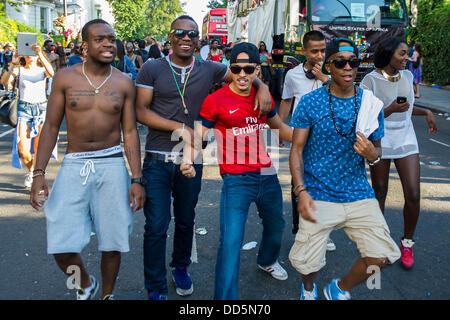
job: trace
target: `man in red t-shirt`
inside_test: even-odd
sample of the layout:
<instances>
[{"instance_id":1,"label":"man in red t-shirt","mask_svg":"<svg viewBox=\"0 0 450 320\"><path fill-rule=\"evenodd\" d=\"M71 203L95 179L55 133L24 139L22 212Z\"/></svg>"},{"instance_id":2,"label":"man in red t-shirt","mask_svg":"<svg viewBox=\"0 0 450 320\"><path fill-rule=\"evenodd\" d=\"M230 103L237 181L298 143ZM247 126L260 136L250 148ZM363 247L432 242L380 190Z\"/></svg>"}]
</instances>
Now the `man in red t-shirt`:
<instances>
[{"instance_id":1,"label":"man in red t-shirt","mask_svg":"<svg viewBox=\"0 0 450 320\"><path fill-rule=\"evenodd\" d=\"M199 119L203 125L197 125L196 132L204 138L209 129L214 128L218 149L218 156L220 171L224 182L221 195L220 216L221 235L215 273L215 299L238 299L238 280L240 253L248 211L251 203L255 202L262 220L264 229L257 259L258 266L279 280L286 280L288 276L286 271L281 267L278 261L284 227L282 191L275 169L266 150L263 134L267 123L271 129L279 130L279 135L283 140L292 141L292 129L283 123L274 109L267 115L259 118L254 106L254 102L256 90L252 85L260 66L258 49L251 43L241 43L232 48L230 69L232 76L232 82L209 96L203 102Z\"/></svg>"}]
</instances>

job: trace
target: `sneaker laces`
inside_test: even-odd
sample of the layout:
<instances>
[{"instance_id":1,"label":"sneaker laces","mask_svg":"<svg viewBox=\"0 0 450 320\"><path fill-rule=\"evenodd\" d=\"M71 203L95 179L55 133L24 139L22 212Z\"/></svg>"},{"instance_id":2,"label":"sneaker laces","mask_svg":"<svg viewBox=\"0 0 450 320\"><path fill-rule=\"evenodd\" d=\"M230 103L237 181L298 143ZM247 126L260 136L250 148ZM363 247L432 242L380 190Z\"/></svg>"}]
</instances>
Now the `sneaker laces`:
<instances>
[{"instance_id":1,"label":"sneaker laces","mask_svg":"<svg viewBox=\"0 0 450 320\"><path fill-rule=\"evenodd\" d=\"M307 300L314 300L316 299L315 294L314 288L312 291L308 291L304 289L303 291L303 295L306 301Z\"/></svg>"},{"instance_id":2,"label":"sneaker laces","mask_svg":"<svg viewBox=\"0 0 450 320\"><path fill-rule=\"evenodd\" d=\"M405 238L401 240L402 246L405 248L411 249L415 243L416 242L412 239L409 239Z\"/></svg>"},{"instance_id":3,"label":"sneaker laces","mask_svg":"<svg viewBox=\"0 0 450 320\"><path fill-rule=\"evenodd\" d=\"M88 179L91 172L95 173L95 169L94 162L91 160L87 160L84 165L81 169L80 172L80 176L82 177L86 177L86 178L82 184L85 185L86 185Z\"/></svg>"}]
</instances>

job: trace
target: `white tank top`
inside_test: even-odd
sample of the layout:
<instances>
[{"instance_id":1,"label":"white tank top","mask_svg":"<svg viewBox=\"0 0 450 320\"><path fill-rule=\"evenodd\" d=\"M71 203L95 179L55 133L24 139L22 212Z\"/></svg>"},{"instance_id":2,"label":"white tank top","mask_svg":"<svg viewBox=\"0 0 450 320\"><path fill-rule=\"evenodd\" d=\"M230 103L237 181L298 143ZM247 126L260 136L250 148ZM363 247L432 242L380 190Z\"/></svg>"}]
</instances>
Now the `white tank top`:
<instances>
[{"instance_id":1,"label":"white tank top","mask_svg":"<svg viewBox=\"0 0 450 320\"><path fill-rule=\"evenodd\" d=\"M20 100L30 103L39 103L47 101L46 92L46 81L45 68L41 67L34 67L30 69L26 69L20 66L20 77L19 74L19 68L14 68L13 73L17 76L19 76L19 80Z\"/></svg>"}]
</instances>

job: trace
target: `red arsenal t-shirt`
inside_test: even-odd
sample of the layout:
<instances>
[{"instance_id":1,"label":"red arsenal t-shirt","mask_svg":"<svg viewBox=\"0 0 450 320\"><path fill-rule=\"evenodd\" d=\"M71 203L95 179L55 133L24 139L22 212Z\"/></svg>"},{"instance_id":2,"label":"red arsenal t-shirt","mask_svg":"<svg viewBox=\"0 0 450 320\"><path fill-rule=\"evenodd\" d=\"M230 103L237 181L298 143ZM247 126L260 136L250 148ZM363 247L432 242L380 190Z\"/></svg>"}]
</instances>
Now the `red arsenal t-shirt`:
<instances>
[{"instance_id":1,"label":"red arsenal t-shirt","mask_svg":"<svg viewBox=\"0 0 450 320\"><path fill-rule=\"evenodd\" d=\"M269 114L259 118L259 110L254 110L254 103L257 89L253 87L249 96L241 96L233 92L228 85L211 94L205 99L202 105L200 113L200 120L205 127L214 128L215 136L218 146L218 161L221 174L229 173L234 174L238 174L248 172L258 172L263 168L269 168L272 164L269 155L266 150L265 137L264 133L267 117L272 117L276 115L273 99L272 102L272 110Z\"/></svg>"}]
</instances>

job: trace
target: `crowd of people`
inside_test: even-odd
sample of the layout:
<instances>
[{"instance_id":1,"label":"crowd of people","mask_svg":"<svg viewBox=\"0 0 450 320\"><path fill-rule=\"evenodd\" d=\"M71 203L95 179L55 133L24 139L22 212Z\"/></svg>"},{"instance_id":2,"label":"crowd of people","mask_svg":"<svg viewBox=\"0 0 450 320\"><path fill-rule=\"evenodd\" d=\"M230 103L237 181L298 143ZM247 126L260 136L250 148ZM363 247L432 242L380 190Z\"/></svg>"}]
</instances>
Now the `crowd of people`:
<instances>
[{"instance_id":1,"label":"crowd of people","mask_svg":"<svg viewBox=\"0 0 450 320\"><path fill-rule=\"evenodd\" d=\"M20 91L19 123L13 148L28 169L25 185L31 187L30 204L37 210L44 209L47 225L47 249L63 272L70 277L74 265L80 272L77 300L93 299L101 285L85 266L80 253L89 241L92 227L96 230L102 266L102 300L114 299L113 292L121 261L121 253L129 251L134 213L143 208L145 219L143 272L149 300L167 300L166 241L173 207L175 229L170 270L178 296L193 294L194 286L188 270L191 260L196 205L201 191L203 138L212 128L218 145L219 168L223 183L220 199L220 238L215 269L213 299L238 299L240 253L250 204L256 204L264 228L257 258L257 266L279 281L288 280L288 273L278 262L285 225L281 185L263 139L267 126L279 133L279 138L292 143L289 160L295 240L289 254L290 263L301 275L300 299L305 300L319 299L315 278L326 262L326 250L337 250L329 234L342 227L360 251L360 257L342 278L334 280L322 290L328 300L350 300L350 290L368 278L367 267L376 265L379 270L399 259L405 268L413 267L414 234L420 211L420 171L418 146L411 119L411 114L424 115L431 131L436 132L436 123L431 112L414 106L414 75L406 69L407 63L421 60L419 47L410 57L407 44L401 39L387 39L379 44L375 57L376 70L366 75L359 86L354 83L360 62L358 49L350 39L334 38L327 45L324 35L317 31L309 32L302 38L306 62L287 72L280 108L277 112L267 84L272 74L270 54L262 41L258 46L246 42L220 48L216 40L211 41L206 59L201 58L198 25L190 16L183 15L173 21L167 42L162 47L153 39L125 42L118 40L112 27L101 19L91 20L82 29L82 43L70 45L74 54L62 58L49 38L42 47L35 45L36 57L20 57L10 46L3 57L11 56L10 66L2 77L2 84L8 86L17 78ZM404 191L404 233L399 246L391 237L384 213L391 159L395 163ZM55 148L63 118L67 126L67 150L50 193L46 180L46 168ZM143 165L137 123L148 127ZM372 180L371 186L364 171L367 162ZM294 108L290 124L286 123L292 104ZM131 173L131 180L123 154L127 159Z\"/></svg>"}]
</instances>

